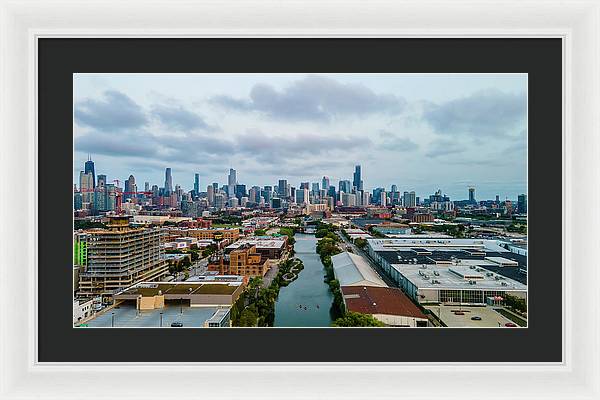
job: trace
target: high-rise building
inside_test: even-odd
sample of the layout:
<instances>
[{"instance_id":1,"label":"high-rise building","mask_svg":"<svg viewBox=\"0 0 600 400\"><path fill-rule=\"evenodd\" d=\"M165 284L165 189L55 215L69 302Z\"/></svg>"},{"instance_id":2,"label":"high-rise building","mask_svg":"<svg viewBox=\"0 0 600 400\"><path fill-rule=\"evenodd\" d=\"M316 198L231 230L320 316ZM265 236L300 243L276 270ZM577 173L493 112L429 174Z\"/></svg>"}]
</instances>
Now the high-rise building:
<instances>
[{"instance_id":1,"label":"high-rise building","mask_svg":"<svg viewBox=\"0 0 600 400\"><path fill-rule=\"evenodd\" d=\"M414 191L409 192L405 191L403 195L403 205L406 207L416 207L417 203L416 199L416 195Z\"/></svg>"},{"instance_id":2,"label":"high-rise building","mask_svg":"<svg viewBox=\"0 0 600 400\"><path fill-rule=\"evenodd\" d=\"M92 185L91 187L92 189L96 187L95 171L94 162L92 161L90 156L88 156L88 160L85 163L84 167L84 171L87 175L88 173L92 175Z\"/></svg>"},{"instance_id":3,"label":"high-rise building","mask_svg":"<svg viewBox=\"0 0 600 400\"><path fill-rule=\"evenodd\" d=\"M474 187L470 187L468 190L469 196L469 202L472 203L476 203L475 196L475 189Z\"/></svg>"},{"instance_id":4,"label":"high-rise building","mask_svg":"<svg viewBox=\"0 0 600 400\"><path fill-rule=\"evenodd\" d=\"M322 181L322 189L326 191L329 189L330 185L330 181L329 177L325 176L323 176Z\"/></svg>"},{"instance_id":5,"label":"high-rise building","mask_svg":"<svg viewBox=\"0 0 600 400\"><path fill-rule=\"evenodd\" d=\"M207 188L207 199L208 203L210 206L214 205L214 200L215 190L213 185L208 185Z\"/></svg>"},{"instance_id":6,"label":"high-rise building","mask_svg":"<svg viewBox=\"0 0 600 400\"><path fill-rule=\"evenodd\" d=\"M172 179L171 168L166 168L165 175L165 183L164 187L165 191L165 196L170 196L173 191L173 184Z\"/></svg>"},{"instance_id":7,"label":"high-rise building","mask_svg":"<svg viewBox=\"0 0 600 400\"><path fill-rule=\"evenodd\" d=\"M151 228L130 228L128 217L109 217L108 229L94 229L86 232L89 237L87 244L87 265L84 271L79 273L79 295L91 297L101 295L109 296L119 289L128 287L138 282L159 280L168 274L168 262L162 259L163 250L161 244L164 239L163 230Z\"/></svg>"},{"instance_id":8,"label":"high-rise building","mask_svg":"<svg viewBox=\"0 0 600 400\"><path fill-rule=\"evenodd\" d=\"M278 183L278 190L279 198L286 198L287 196L287 189L288 183L287 185L287 180L279 180Z\"/></svg>"},{"instance_id":9,"label":"high-rise building","mask_svg":"<svg viewBox=\"0 0 600 400\"><path fill-rule=\"evenodd\" d=\"M391 192L395 193L398 192L398 188L397 185L393 184L392 186L391 184Z\"/></svg>"},{"instance_id":10,"label":"high-rise building","mask_svg":"<svg viewBox=\"0 0 600 400\"><path fill-rule=\"evenodd\" d=\"M217 182L213 182L212 184L214 191L214 193L217 193L219 188L219 184Z\"/></svg>"},{"instance_id":11,"label":"high-rise building","mask_svg":"<svg viewBox=\"0 0 600 400\"><path fill-rule=\"evenodd\" d=\"M149 192L150 190L150 186L149 182L146 181L144 184L144 190L145 192Z\"/></svg>"},{"instance_id":12,"label":"high-rise building","mask_svg":"<svg viewBox=\"0 0 600 400\"><path fill-rule=\"evenodd\" d=\"M363 191L362 196L362 205L364 206L368 206L370 203L370 193L367 191Z\"/></svg>"},{"instance_id":13,"label":"high-rise building","mask_svg":"<svg viewBox=\"0 0 600 400\"><path fill-rule=\"evenodd\" d=\"M200 192L200 181L199 174L197 173L195 174L194 183L194 187L195 195L198 196Z\"/></svg>"},{"instance_id":14,"label":"high-rise building","mask_svg":"<svg viewBox=\"0 0 600 400\"><path fill-rule=\"evenodd\" d=\"M387 194L384 189L383 191L380 192L380 205L383 207L387 207Z\"/></svg>"},{"instance_id":15,"label":"high-rise building","mask_svg":"<svg viewBox=\"0 0 600 400\"><path fill-rule=\"evenodd\" d=\"M353 181L352 185L354 189L358 191L362 191L363 189L363 183L361 175L361 166L356 164L355 169L353 176Z\"/></svg>"},{"instance_id":16,"label":"high-rise building","mask_svg":"<svg viewBox=\"0 0 600 400\"><path fill-rule=\"evenodd\" d=\"M295 196L297 205L298 204L310 204L310 193L308 187L300 189L299 189L295 191Z\"/></svg>"},{"instance_id":17,"label":"high-rise building","mask_svg":"<svg viewBox=\"0 0 600 400\"><path fill-rule=\"evenodd\" d=\"M527 195L525 194L520 194L518 197L518 201L517 205L518 209L518 213L521 213L526 214L527 212Z\"/></svg>"},{"instance_id":18,"label":"high-rise building","mask_svg":"<svg viewBox=\"0 0 600 400\"><path fill-rule=\"evenodd\" d=\"M137 189L134 176L130 175L128 179L125 181L124 194L124 200L130 199L131 198L135 198L136 196Z\"/></svg>"},{"instance_id":19,"label":"high-rise building","mask_svg":"<svg viewBox=\"0 0 600 400\"><path fill-rule=\"evenodd\" d=\"M234 196L239 199L246 196L246 185L242 184L236 184L235 187Z\"/></svg>"},{"instance_id":20,"label":"high-rise building","mask_svg":"<svg viewBox=\"0 0 600 400\"><path fill-rule=\"evenodd\" d=\"M352 190L351 182L348 180L340 180L339 183L339 191L342 192L346 193L350 193Z\"/></svg>"},{"instance_id":21,"label":"high-rise building","mask_svg":"<svg viewBox=\"0 0 600 400\"><path fill-rule=\"evenodd\" d=\"M94 188L93 182L94 178L91 172L87 173L83 171L80 171L80 181L79 185L80 191L82 195L82 203L91 203L93 195Z\"/></svg>"},{"instance_id":22,"label":"high-rise building","mask_svg":"<svg viewBox=\"0 0 600 400\"><path fill-rule=\"evenodd\" d=\"M341 196L342 205L348 207L352 207L356 206L356 195L353 193L342 193Z\"/></svg>"},{"instance_id":23,"label":"high-rise building","mask_svg":"<svg viewBox=\"0 0 600 400\"><path fill-rule=\"evenodd\" d=\"M235 186L237 183L236 169L230 168L229 172L228 179L227 193L229 197L231 197L235 195Z\"/></svg>"},{"instance_id":24,"label":"high-rise building","mask_svg":"<svg viewBox=\"0 0 600 400\"><path fill-rule=\"evenodd\" d=\"M318 195L320 188L319 189L319 184L317 181L316 183L312 183L312 188L311 190L314 195Z\"/></svg>"}]
</instances>

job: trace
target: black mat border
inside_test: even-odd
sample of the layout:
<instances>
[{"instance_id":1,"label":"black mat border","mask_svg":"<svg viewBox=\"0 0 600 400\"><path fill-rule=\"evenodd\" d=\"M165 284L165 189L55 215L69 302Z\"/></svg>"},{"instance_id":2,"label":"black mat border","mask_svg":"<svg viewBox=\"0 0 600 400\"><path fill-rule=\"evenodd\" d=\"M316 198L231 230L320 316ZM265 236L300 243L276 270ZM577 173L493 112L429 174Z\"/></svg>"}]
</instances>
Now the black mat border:
<instances>
[{"instance_id":1,"label":"black mat border","mask_svg":"<svg viewBox=\"0 0 600 400\"><path fill-rule=\"evenodd\" d=\"M559 362L562 358L562 327L561 218L562 43L560 38L449 39L91 39L40 38L38 42L39 114L39 172L38 361L43 362L232 362L236 361L311 362ZM529 329L216 329L212 330L104 329L73 329L70 297L72 250L72 75L76 72L393 72L443 73L524 72L529 74L529 283Z\"/></svg>"}]
</instances>

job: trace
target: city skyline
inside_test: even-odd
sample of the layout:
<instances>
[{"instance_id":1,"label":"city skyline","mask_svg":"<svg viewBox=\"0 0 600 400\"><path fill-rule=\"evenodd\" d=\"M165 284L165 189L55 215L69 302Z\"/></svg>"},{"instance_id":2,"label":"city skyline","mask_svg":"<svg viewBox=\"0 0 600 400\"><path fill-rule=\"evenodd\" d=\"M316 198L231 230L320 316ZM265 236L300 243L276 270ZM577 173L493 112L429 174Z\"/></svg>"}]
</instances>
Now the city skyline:
<instances>
[{"instance_id":1,"label":"city skyline","mask_svg":"<svg viewBox=\"0 0 600 400\"><path fill-rule=\"evenodd\" d=\"M113 183L118 180L121 187L126 194L131 194L131 191L137 191L142 192L142 182L144 185L144 191L149 191L153 185L168 192L173 192L175 187L180 187L185 193L195 190L196 183L198 183L199 193L207 193L208 187L214 188L214 184L218 183L218 189L224 188L226 195L230 184L239 184L244 186L246 190L250 189L255 186L262 188L270 186L276 194L278 186L278 181L284 179L292 188L301 189L304 182L309 184L308 190L312 191L313 187L318 184L319 189L324 189L323 184L325 178L329 184L338 190L340 184L348 183L354 188L354 181L349 179L332 180L329 176L325 175L314 182L300 177L297 183L284 177L278 178L276 182L267 182L263 184L248 184L237 179L237 174L239 171L234 168L229 168L228 173L225 177L224 181L205 182L204 186L198 173L193 173L192 189L187 189L177 181L173 184L171 173L171 168L167 167L163 173L164 177L169 176L170 179L165 178L165 185L161 185L153 181L139 181L132 172L129 176L129 178L124 180L118 179L112 180L106 180L106 183ZM414 193L422 199L439 191L445 196L451 197L453 201L470 200L483 201L498 198L502 201L507 200L515 201L520 196L527 193L520 193L513 198L497 193L489 198L480 196L475 185L465 187L466 196L459 195L453 196L446 192L440 187L433 189L429 192L419 192L410 188L403 188L393 183L387 186L377 187L365 191L371 193L383 187L385 192L410 193ZM93 159L87 159L85 166L93 171L95 164ZM135 187L127 186L133 176ZM80 176L74 183L79 191ZM234 176L233 182L229 180L229 175L233 170ZM357 167L359 171L363 170L361 165L355 165L355 172ZM170 180L170 190L166 187L167 180ZM99 175L105 177L108 175L104 173ZM365 180L360 179L361 186ZM358 174L362 178L362 171ZM95 186L95 182L91 182L91 185ZM352 188L346 192L352 192Z\"/></svg>"},{"instance_id":2,"label":"city skyline","mask_svg":"<svg viewBox=\"0 0 600 400\"><path fill-rule=\"evenodd\" d=\"M519 194L526 193L526 74L318 74L75 74L74 138L75 148L73 179L77 184L82 166L91 153L99 171L112 179L125 180L133 174L140 187L146 181L160 186L166 167L172 168L173 183L191 191L198 173L202 192L212 182L227 183L227 171L232 168L238 171L238 180L249 186L274 185L280 178L295 182L320 182L325 175L333 182L353 179L354 165L361 165L365 191L397 184L400 191L413 191L425 195L440 189L451 197L462 200L469 186L477 187L478 197L492 199L498 194L503 198L516 199Z\"/></svg>"}]
</instances>

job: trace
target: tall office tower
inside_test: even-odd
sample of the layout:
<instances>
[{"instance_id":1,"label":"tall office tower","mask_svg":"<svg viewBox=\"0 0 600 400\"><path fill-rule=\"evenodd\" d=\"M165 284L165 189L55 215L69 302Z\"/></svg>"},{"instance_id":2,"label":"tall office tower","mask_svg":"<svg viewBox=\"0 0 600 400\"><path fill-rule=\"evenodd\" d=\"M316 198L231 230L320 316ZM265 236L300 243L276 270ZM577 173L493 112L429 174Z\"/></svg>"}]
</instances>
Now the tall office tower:
<instances>
[{"instance_id":1,"label":"tall office tower","mask_svg":"<svg viewBox=\"0 0 600 400\"><path fill-rule=\"evenodd\" d=\"M496 204L499 204L500 202L499 195L496 195L495 200Z\"/></svg>"},{"instance_id":2,"label":"tall office tower","mask_svg":"<svg viewBox=\"0 0 600 400\"><path fill-rule=\"evenodd\" d=\"M118 204L117 195L117 187L113 184L107 184L106 187L106 210L109 211L115 211L117 208L117 202Z\"/></svg>"},{"instance_id":3,"label":"tall office tower","mask_svg":"<svg viewBox=\"0 0 600 400\"><path fill-rule=\"evenodd\" d=\"M232 168L230 168L228 178L228 182L227 193L229 197L230 197L234 196L235 192L235 185L237 184L237 180L236 171Z\"/></svg>"},{"instance_id":4,"label":"tall office tower","mask_svg":"<svg viewBox=\"0 0 600 400\"><path fill-rule=\"evenodd\" d=\"M207 188L207 199L208 203L210 206L214 205L214 198L215 192L214 185L208 185Z\"/></svg>"},{"instance_id":5,"label":"tall office tower","mask_svg":"<svg viewBox=\"0 0 600 400\"><path fill-rule=\"evenodd\" d=\"M199 175L197 172L195 175L194 183L194 187L195 195L198 196L200 192L200 180Z\"/></svg>"},{"instance_id":6,"label":"tall office tower","mask_svg":"<svg viewBox=\"0 0 600 400\"><path fill-rule=\"evenodd\" d=\"M256 201L258 195L256 190L255 187L253 187L249 189L248 194L248 200L252 203L258 203L257 199Z\"/></svg>"},{"instance_id":7,"label":"tall office tower","mask_svg":"<svg viewBox=\"0 0 600 400\"><path fill-rule=\"evenodd\" d=\"M382 207L386 207L387 205L387 194L384 189L383 191L380 192L380 204Z\"/></svg>"},{"instance_id":8,"label":"tall office tower","mask_svg":"<svg viewBox=\"0 0 600 400\"><path fill-rule=\"evenodd\" d=\"M339 191L342 192L346 193L350 193L352 189L351 182L348 180L340 180L339 183Z\"/></svg>"},{"instance_id":9,"label":"tall office tower","mask_svg":"<svg viewBox=\"0 0 600 400\"><path fill-rule=\"evenodd\" d=\"M266 204L270 204L271 200L273 197L273 190L272 186L264 186L263 190L261 191L261 195L264 199Z\"/></svg>"},{"instance_id":10,"label":"tall office tower","mask_svg":"<svg viewBox=\"0 0 600 400\"><path fill-rule=\"evenodd\" d=\"M290 198L290 202L294 202L296 198L296 189L295 187L291 187L288 183L286 191L286 198Z\"/></svg>"},{"instance_id":11,"label":"tall office tower","mask_svg":"<svg viewBox=\"0 0 600 400\"><path fill-rule=\"evenodd\" d=\"M260 203L261 193L261 188L258 186L253 186L252 189L254 189L255 194L255 198L252 198L252 197L248 195L248 196L251 202L252 201L258 203Z\"/></svg>"},{"instance_id":12,"label":"tall office tower","mask_svg":"<svg viewBox=\"0 0 600 400\"><path fill-rule=\"evenodd\" d=\"M84 171L87 175L89 172L92 176L92 189L96 187L95 172L94 162L92 161L90 156L88 156L88 161L86 161L84 167Z\"/></svg>"},{"instance_id":13,"label":"tall office tower","mask_svg":"<svg viewBox=\"0 0 600 400\"><path fill-rule=\"evenodd\" d=\"M476 203L475 196L475 188L471 187L468 189L469 197L469 202L472 203Z\"/></svg>"},{"instance_id":14,"label":"tall office tower","mask_svg":"<svg viewBox=\"0 0 600 400\"><path fill-rule=\"evenodd\" d=\"M342 205L348 207L352 207L356 206L356 195L353 193L342 193L341 196Z\"/></svg>"},{"instance_id":15,"label":"tall office tower","mask_svg":"<svg viewBox=\"0 0 600 400\"><path fill-rule=\"evenodd\" d=\"M153 185L152 188L152 196L154 197L158 197L159 193L159 189L158 185Z\"/></svg>"},{"instance_id":16,"label":"tall office tower","mask_svg":"<svg viewBox=\"0 0 600 400\"><path fill-rule=\"evenodd\" d=\"M313 195L318 195L320 190L318 181L317 183L312 183L312 191Z\"/></svg>"},{"instance_id":17,"label":"tall office tower","mask_svg":"<svg viewBox=\"0 0 600 400\"><path fill-rule=\"evenodd\" d=\"M246 196L246 185L242 184L236 184L235 187L234 192L234 196L239 199Z\"/></svg>"},{"instance_id":18,"label":"tall office tower","mask_svg":"<svg viewBox=\"0 0 600 400\"><path fill-rule=\"evenodd\" d=\"M81 210L83 206L82 194L79 192L74 192L74 197L73 202L74 210Z\"/></svg>"},{"instance_id":19,"label":"tall office tower","mask_svg":"<svg viewBox=\"0 0 600 400\"><path fill-rule=\"evenodd\" d=\"M309 187L309 182L301 182L300 187L300 189L308 189Z\"/></svg>"},{"instance_id":20,"label":"tall office tower","mask_svg":"<svg viewBox=\"0 0 600 400\"><path fill-rule=\"evenodd\" d=\"M362 196L362 205L364 206L368 206L370 203L370 193L366 191L363 191Z\"/></svg>"},{"instance_id":21,"label":"tall office tower","mask_svg":"<svg viewBox=\"0 0 600 400\"><path fill-rule=\"evenodd\" d=\"M82 196L82 203L91 203L93 196L94 187L93 186L93 177L92 173L85 173L84 171L80 171L80 181L79 185Z\"/></svg>"},{"instance_id":22,"label":"tall office tower","mask_svg":"<svg viewBox=\"0 0 600 400\"><path fill-rule=\"evenodd\" d=\"M225 202L226 204L225 196L221 193L215 193L214 198L214 207L218 209L222 209L225 208Z\"/></svg>"},{"instance_id":23,"label":"tall office tower","mask_svg":"<svg viewBox=\"0 0 600 400\"><path fill-rule=\"evenodd\" d=\"M129 223L129 217L109 217L108 229L97 229L86 232L90 239L87 244L87 266L84 272L79 273L79 294L83 296L111 295L117 289L128 287L138 282L145 281L157 281L168 274L168 262L162 259L163 249L161 245L164 240L164 233L160 229L148 228L130 228Z\"/></svg>"},{"instance_id":24,"label":"tall office tower","mask_svg":"<svg viewBox=\"0 0 600 400\"><path fill-rule=\"evenodd\" d=\"M327 191L329 189L330 185L330 181L329 177L325 176L323 176L322 181L322 189L326 190Z\"/></svg>"},{"instance_id":25,"label":"tall office tower","mask_svg":"<svg viewBox=\"0 0 600 400\"><path fill-rule=\"evenodd\" d=\"M416 195L414 191L408 192L405 191L403 195L403 205L406 207L416 207Z\"/></svg>"},{"instance_id":26,"label":"tall office tower","mask_svg":"<svg viewBox=\"0 0 600 400\"><path fill-rule=\"evenodd\" d=\"M218 188L219 184L217 182L213 182L212 184L214 191L214 193L217 193L218 192Z\"/></svg>"},{"instance_id":27,"label":"tall office tower","mask_svg":"<svg viewBox=\"0 0 600 400\"><path fill-rule=\"evenodd\" d=\"M363 184L361 174L361 166L356 164L355 169L353 176L353 186L356 190L360 191L363 190Z\"/></svg>"},{"instance_id":28,"label":"tall office tower","mask_svg":"<svg viewBox=\"0 0 600 400\"><path fill-rule=\"evenodd\" d=\"M146 181L144 184L144 190L145 192L149 192L150 190L150 186L149 182Z\"/></svg>"},{"instance_id":29,"label":"tall office tower","mask_svg":"<svg viewBox=\"0 0 600 400\"><path fill-rule=\"evenodd\" d=\"M335 203L336 195L337 197L335 186L330 185L328 188L327 192L327 196L328 196L334 199L334 203Z\"/></svg>"},{"instance_id":30,"label":"tall office tower","mask_svg":"<svg viewBox=\"0 0 600 400\"><path fill-rule=\"evenodd\" d=\"M398 190L397 185L393 184L392 186L391 184L391 192L396 193L394 192L398 192Z\"/></svg>"},{"instance_id":31,"label":"tall office tower","mask_svg":"<svg viewBox=\"0 0 600 400\"><path fill-rule=\"evenodd\" d=\"M105 211L109 209L107 207L108 203L106 185L106 175L98 175L96 188L94 190L94 197L93 202L94 206L94 210L101 211Z\"/></svg>"},{"instance_id":32,"label":"tall office tower","mask_svg":"<svg viewBox=\"0 0 600 400\"><path fill-rule=\"evenodd\" d=\"M165 175L165 183L164 187L165 191L165 196L170 196L170 195L173 191L173 186L172 179L171 168L166 168Z\"/></svg>"},{"instance_id":33,"label":"tall office tower","mask_svg":"<svg viewBox=\"0 0 600 400\"><path fill-rule=\"evenodd\" d=\"M527 213L527 196L526 194L522 194L518 196L518 204L517 202L518 212L521 213Z\"/></svg>"},{"instance_id":34,"label":"tall office tower","mask_svg":"<svg viewBox=\"0 0 600 400\"><path fill-rule=\"evenodd\" d=\"M296 203L299 204L310 204L309 199L310 194L308 188L302 188L295 191L295 195Z\"/></svg>"},{"instance_id":35,"label":"tall office tower","mask_svg":"<svg viewBox=\"0 0 600 400\"><path fill-rule=\"evenodd\" d=\"M135 179L133 175L130 175L128 179L125 181L124 196L124 200L130 199L131 198L135 198L136 196L135 192L137 192L136 184L135 183Z\"/></svg>"},{"instance_id":36,"label":"tall office tower","mask_svg":"<svg viewBox=\"0 0 600 400\"><path fill-rule=\"evenodd\" d=\"M278 183L278 190L279 198L286 198L288 183L287 185L287 180L279 180Z\"/></svg>"}]
</instances>

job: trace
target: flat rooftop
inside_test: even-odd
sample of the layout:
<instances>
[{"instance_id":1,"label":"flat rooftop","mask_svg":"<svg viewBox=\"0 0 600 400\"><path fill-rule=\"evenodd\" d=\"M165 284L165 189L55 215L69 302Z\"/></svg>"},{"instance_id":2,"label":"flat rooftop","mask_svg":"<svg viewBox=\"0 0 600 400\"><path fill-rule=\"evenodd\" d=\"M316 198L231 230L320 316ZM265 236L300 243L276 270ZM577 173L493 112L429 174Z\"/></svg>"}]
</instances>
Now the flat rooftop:
<instances>
[{"instance_id":1,"label":"flat rooftop","mask_svg":"<svg viewBox=\"0 0 600 400\"><path fill-rule=\"evenodd\" d=\"M430 250L443 249L449 250L454 248L463 249L481 249L489 252L506 253L512 253L500 245L500 241L488 239L461 239L451 238L429 237L421 238L401 238L369 239L367 244L375 251L387 251L402 250L408 248L422 248Z\"/></svg>"},{"instance_id":2,"label":"flat rooftop","mask_svg":"<svg viewBox=\"0 0 600 400\"><path fill-rule=\"evenodd\" d=\"M526 291L527 287L525 284L493 272L481 267L456 265L444 266L433 264L392 264L392 267L408 280L420 289L451 290L478 290L501 291Z\"/></svg>"},{"instance_id":3,"label":"flat rooftop","mask_svg":"<svg viewBox=\"0 0 600 400\"><path fill-rule=\"evenodd\" d=\"M494 310L501 307L483 306L478 307L470 306L440 305L432 305L434 306L425 305L424 308L429 310L444 322L447 327L475 327L482 328L491 327L496 328L500 327L504 328L506 323L510 323L511 321L496 311ZM457 315L452 311L461 311L465 315ZM472 320L471 317L478 317L482 320Z\"/></svg>"},{"instance_id":4,"label":"flat rooftop","mask_svg":"<svg viewBox=\"0 0 600 400\"><path fill-rule=\"evenodd\" d=\"M173 295L215 294L232 295L241 284L239 281L222 281L224 282L211 281L210 283L198 282L147 282L139 283L116 294L115 296L134 296L141 295L145 297L150 296L156 296L160 293L166 296Z\"/></svg>"},{"instance_id":5,"label":"flat rooftop","mask_svg":"<svg viewBox=\"0 0 600 400\"><path fill-rule=\"evenodd\" d=\"M165 305L165 307L160 309L147 310L137 311L135 304L122 303L118 306L98 315L94 318L87 322L88 327L97 328L110 328L113 321L113 317L112 313L114 312L114 327L127 328L147 328L151 327L160 328L161 312L162 314L162 327L170 328L173 322L180 322L187 328L196 327L194 328L203 327L205 322L211 318L223 308L213 307L194 307L175 305Z\"/></svg>"}]
</instances>

